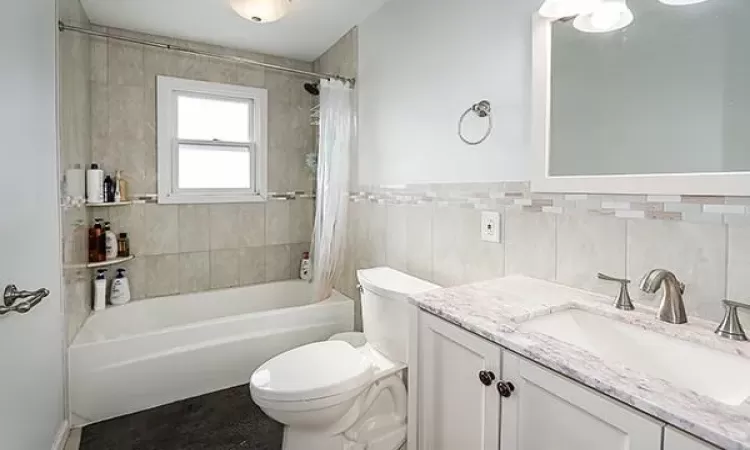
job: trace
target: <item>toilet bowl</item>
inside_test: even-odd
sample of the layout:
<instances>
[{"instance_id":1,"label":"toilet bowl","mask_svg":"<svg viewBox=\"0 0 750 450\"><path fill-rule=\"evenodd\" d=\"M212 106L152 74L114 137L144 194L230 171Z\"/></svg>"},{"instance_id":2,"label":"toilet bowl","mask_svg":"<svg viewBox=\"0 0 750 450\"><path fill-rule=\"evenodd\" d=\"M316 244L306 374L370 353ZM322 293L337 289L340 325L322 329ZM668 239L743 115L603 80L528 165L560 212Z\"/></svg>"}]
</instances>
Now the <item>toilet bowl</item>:
<instances>
[{"instance_id":1,"label":"toilet bowl","mask_svg":"<svg viewBox=\"0 0 750 450\"><path fill-rule=\"evenodd\" d=\"M378 268L358 271L358 277L362 290L362 309L364 333L360 335L348 333L323 342L312 343L286 352L266 362L253 373L250 382L250 390L254 401L270 417L285 425L283 450L397 450L403 446L406 438L407 394L403 379L408 345L408 305L406 298L410 295L432 289L438 286L387 268Z\"/></svg>"}]
</instances>

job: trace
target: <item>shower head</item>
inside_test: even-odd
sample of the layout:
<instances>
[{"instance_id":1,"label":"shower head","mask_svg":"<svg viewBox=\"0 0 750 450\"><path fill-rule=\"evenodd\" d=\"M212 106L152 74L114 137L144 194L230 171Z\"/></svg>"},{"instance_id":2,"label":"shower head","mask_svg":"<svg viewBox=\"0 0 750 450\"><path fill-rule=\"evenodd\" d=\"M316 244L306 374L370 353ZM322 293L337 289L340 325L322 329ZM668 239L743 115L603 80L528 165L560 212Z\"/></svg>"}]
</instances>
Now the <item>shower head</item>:
<instances>
[{"instance_id":1,"label":"shower head","mask_svg":"<svg viewBox=\"0 0 750 450\"><path fill-rule=\"evenodd\" d=\"M318 96L320 94L319 85L318 83L305 83L304 86L305 90L309 93L314 96Z\"/></svg>"}]
</instances>

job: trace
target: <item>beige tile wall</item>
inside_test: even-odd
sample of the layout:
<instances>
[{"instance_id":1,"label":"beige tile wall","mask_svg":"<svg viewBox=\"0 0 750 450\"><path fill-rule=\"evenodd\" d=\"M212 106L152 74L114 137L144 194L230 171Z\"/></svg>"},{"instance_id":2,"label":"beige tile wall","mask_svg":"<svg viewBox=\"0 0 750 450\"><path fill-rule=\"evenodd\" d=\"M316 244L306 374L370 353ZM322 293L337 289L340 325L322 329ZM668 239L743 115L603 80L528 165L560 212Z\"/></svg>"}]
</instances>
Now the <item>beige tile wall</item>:
<instances>
[{"instance_id":1,"label":"beige tile wall","mask_svg":"<svg viewBox=\"0 0 750 450\"><path fill-rule=\"evenodd\" d=\"M60 180L64 179L65 170L76 165L85 166L91 159L90 139L91 141L89 74L89 37L72 33L61 33L58 43L60 57L59 70L59 92ZM87 244L86 225L88 221L87 211L83 208L73 208L65 207L61 197L62 210L61 214L63 238L63 266L85 261L87 257ZM63 274L64 284L65 313L68 325L67 336L71 340L88 313L91 297L89 280L78 271L66 269ZM88 19L78 0L59 0L58 5L58 13L61 20L82 25L88 25Z\"/></svg>"},{"instance_id":2,"label":"beige tile wall","mask_svg":"<svg viewBox=\"0 0 750 450\"><path fill-rule=\"evenodd\" d=\"M260 69L248 65L189 55L102 38L91 38L77 48L81 59L67 51L61 53L62 64L84 81L74 91L63 88L64 103L79 107L63 125L63 135L73 129L87 130L84 137L67 147L83 152L63 162L99 163L107 171L123 170L133 195L154 194L156 190L156 150L155 79L160 75L265 88L269 91L269 191L279 193L313 191L313 177L305 165L305 155L315 149L315 130L310 124L309 116L312 99L301 86L305 80L293 75ZM292 200L272 200L265 204L177 205L142 204L128 207L100 208L86 214L81 209L72 214L80 222L90 223L95 217L112 221L114 232L128 232L135 260L124 265L128 270L134 299L193 292L289 279L296 277L302 252L309 250L312 231L314 200L300 198ZM310 70L313 64L120 30L96 28L118 34L143 38ZM77 271L78 288L69 295L76 299L75 316L69 321L71 330L76 331L90 309L90 272ZM83 252L70 256L70 262L85 262L85 226L79 226ZM71 122L74 118L85 123L87 127ZM64 40L61 45L71 45Z\"/></svg>"},{"instance_id":3,"label":"beige tile wall","mask_svg":"<svg viewBox=\"0 0 750 450\"><path fill-rule=\"evenodd\" d=\"M750 301L750 257L750 227L745 224L707 224L662 220L628 219L583 212L546 213L510 207L490 208L500 210L503 216L503 240L499 245L480 241L480 210L470 207L459 207L439 202L423 204L390 204L365 200L352 203L353 239L349 251L354 261L338 288L352 297L356 295L353 270L387 265L441 285L449 286L513 274L522 274L615 296L619 287L596 279L596 273L600 271L616 276L632 279L631 295L637 302L657 306L660 294L645 294L638 289L637 282L649 270L660 267L674 271L687 286L685 301L690 315L718 322L724 314L720 301L726 297L741 301ZM750 315L744 320L750 324Z\"/></svg>"}]
</instances>

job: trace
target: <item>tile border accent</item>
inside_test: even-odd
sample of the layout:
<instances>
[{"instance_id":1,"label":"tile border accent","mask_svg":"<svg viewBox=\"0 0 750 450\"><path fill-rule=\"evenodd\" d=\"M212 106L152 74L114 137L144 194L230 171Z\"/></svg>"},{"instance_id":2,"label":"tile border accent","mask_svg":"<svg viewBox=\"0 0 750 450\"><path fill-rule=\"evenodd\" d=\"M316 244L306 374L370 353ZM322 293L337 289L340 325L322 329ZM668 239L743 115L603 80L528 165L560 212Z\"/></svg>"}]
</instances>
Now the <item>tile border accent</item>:
<instances>
[{"instance_id":1,"label":"tile border accent","mask_svg":"<svg viewBox=\"0 0 750 450\"><path fill-rule=\"evenodd\" d=\"M745 225L750 226L750 197L638 195L592 194L534 193L530 191L530 182L502 182L494 183L419 184L405 185L361 186L358 191L349 193L352 202L365 202L394 205L403 204L408 205L429 204L486 210L507 209L555 214L576 213L585 213L631 219L682 221L699 223Z\"/></svg>"}]
</instances>

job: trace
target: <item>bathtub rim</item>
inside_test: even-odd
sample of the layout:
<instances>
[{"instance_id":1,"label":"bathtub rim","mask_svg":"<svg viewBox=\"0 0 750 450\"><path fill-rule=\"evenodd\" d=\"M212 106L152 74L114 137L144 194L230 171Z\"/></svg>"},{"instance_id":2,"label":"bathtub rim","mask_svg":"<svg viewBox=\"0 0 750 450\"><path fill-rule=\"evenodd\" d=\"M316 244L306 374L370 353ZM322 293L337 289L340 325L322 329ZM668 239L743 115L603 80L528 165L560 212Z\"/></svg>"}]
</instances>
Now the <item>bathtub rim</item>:
<instances>
[{"instance_id":1,"label":"bathtub rim","mask_svg":"<svg viewBox=\"0 0 750 450\"><path fill-rule=\"evenodd\" d=\"M107 339L83 343L77 343L78 337L89 321L96 313L96 311L91 311L68 348L69 351L80 349L102 344L123 342L134 338L149 337L160 335L179 330L188 330L208 325L213 325L221 323L233 323L239 321L244 320L251 315L258 317L274 316L286 312L290 309L294 309L305 310L316 307L335 305L355 301L335 289L331 296L324 301L294 306L288 306L262 311L250 312L191 322L179 325L170 326L154 330ZM170 298L168 297L156 297L134 301L139 303L144 301L155 300L161 298ZM112 306L107 308L122 308L135 304L133 303L128 303L124 305ZM228 288L209 292L215 292L219 293L239 288ZM272 284L288 282L288 280L274 283L263 283L266 284ZM253 287L251 286L244 286L242 288Z\"/></svg>"}]
</instances>

